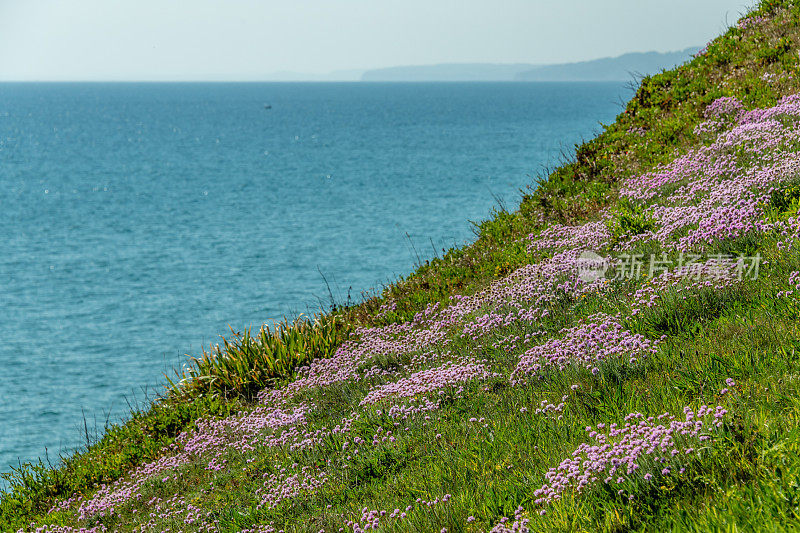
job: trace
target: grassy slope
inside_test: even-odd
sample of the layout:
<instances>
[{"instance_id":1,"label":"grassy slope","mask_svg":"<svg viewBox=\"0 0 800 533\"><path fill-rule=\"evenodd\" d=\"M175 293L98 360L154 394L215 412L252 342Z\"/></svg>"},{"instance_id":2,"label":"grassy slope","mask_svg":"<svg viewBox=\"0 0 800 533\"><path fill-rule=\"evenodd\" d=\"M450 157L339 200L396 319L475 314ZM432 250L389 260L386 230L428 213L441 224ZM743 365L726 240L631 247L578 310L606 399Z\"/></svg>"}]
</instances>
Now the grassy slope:
<instances>
[{"instance_id":1,"label":"grassy slope","mask_svg":"<svg viewBox=\"0 0 800 533\"><path fill-rule=\"evenodd\" d=\"M605 369L595 376L575 368L523 386L508 386L507 377L471 384L460 394L450 389L431 423L415 417L391 446L368 447L348 461L340 451L343 439L303 452L265 448L247 457L231 452L227 471L209 472L201 462L183 467L181 479L147 486L148 497L180 494L213 512L221 530L234 531L271 521L289 530L337 530L344 516L360 518L362 508L390 510L450 493L451 500L431 507L414 508L406 522L382 521L385 530L487 530L522 504L534 527L568 530L735 529L793 530L800 527L800 414L796 376L800 370L796 352L800 345L797 306L774 296L787 285L788 272L798 269L796 257L777 251L774 237L751 242L723 243L710 252L740 249L760 253L771 261L758 281L687 302L670 301L626 326L651 337L668 335L657 352L632 370ZM358 307L335 311L335 334L321 325L325 342L309 342L303 358L328 355L355 326L402 323L432 302L446 302L451 294L471 294L525 264L542 260L544 255L527 251L527 236L555 223L576 223L596 217L603 208L616 203L618 184L704 142L693 133L707 105L722 96L737 96L747 108L766 107L799 88L797 79L779 75L798 73L797 48L800 43L800 6L790 1L766 1L754 15L767 19L743 30L735 27L713 42L706 53L678 69L645 79L624 113L597 138L577 148L576 160L559 168L526 196L517 212L501 212L480 226L480 237L472 247L450 251ZM113 481L135 466L160 457L162 448L203 417L223 417L254 404L254 392L265 386L279 386L294 377L292 362L265 373L246 370L261 354L242 339L216 353L216 359L245 363L200 367L195 378L146 411L135 413L126 425L110 428L100 441L59 468L30 467L12 476L13 487L0 502L0 530L13 530L34 523L85 525L68 510L47 514L53 503L76 493L90 495L99 484ZM691 460L690 474L640 486L631 503L607 489L557 501L543 518L532 512L533 490L544 483L543 474L585 439L584 426L619 421L629 412L680 412L683 406L723 401L717 394L729 376L737 381L735 393L724 400L733 414L717 444ZM272 472L277 464L323 465L332 456L338 461L327 484L267 511L256 509L252 499L264 472ZM628 288L553 307L551 318L536 324L518 324L494 333L493 340L545 330L550 336L599 310L612 313L625 308ZM341 384L334 395L308 391L306 399L319 405L309 420L310 427L330 427L350 414L375 382ZM457 354L482 354L498 371L511 372L522 349L499 350L454 337L450 349ZM374 408L365 408L353 431L369 441L377 428L394 424ZM560 421L520 413L520 408L558 401L565 394L570 399ZM105 520L112 529L133 529L134 511L144 512L148 506L135 502ZM398 362L387 359L378 363L392 370ZM156 529L176 525L159 518ZM765 72L779 76L777 81L764 81ZM481 425L467 422L472 417L487 419Z\"/></svg>"}]
</instances>

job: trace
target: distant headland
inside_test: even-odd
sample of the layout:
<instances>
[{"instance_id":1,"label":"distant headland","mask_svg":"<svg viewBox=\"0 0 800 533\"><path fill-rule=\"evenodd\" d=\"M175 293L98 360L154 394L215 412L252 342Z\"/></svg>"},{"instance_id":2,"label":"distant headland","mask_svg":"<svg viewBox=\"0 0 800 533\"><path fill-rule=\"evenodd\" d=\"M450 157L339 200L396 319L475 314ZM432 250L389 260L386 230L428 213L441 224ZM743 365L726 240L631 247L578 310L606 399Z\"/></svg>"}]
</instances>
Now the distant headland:
<instances>
[{"instance_id":1,"label":"distant headland","mask_svg":"<svg viewBox=\"0 0 800 533\"><path fill-rule=\"evenodd\" d=\"M571 63L542 65L530 64L456 63L446 64L391 67L364 71L360 78L361 81L554 81L626 81L637 75L650 75L683 63L700 50L700 47L691 47L683 50L663 53L657 52L640 52L628 53L618 56Z\"/></svg>"}]
</instances>

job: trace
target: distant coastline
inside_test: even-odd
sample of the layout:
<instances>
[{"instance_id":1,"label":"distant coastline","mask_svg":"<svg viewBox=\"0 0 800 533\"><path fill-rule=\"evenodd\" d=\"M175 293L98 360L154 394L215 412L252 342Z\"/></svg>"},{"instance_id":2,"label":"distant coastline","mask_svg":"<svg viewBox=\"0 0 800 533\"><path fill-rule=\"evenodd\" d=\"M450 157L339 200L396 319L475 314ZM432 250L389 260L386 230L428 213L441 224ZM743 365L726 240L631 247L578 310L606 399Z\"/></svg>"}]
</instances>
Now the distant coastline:
<instances>
[{"instance_id":1,"label":"distant coastline","mask_svg":"<svg viewBox=\"0 0 800 533\"><path fill-rule=\"evenodd\" d=\"M655 52L635 52L613 57L570 63L542 65L532 64L502 64L480 63L464 64L460 63L448 64L404 66L367 70L360 77L361 81L401 82L426 81L542 81L576 82L581 81L626 81L637 75L651 75L683 63L699 51L700 47L690 47L683 50L663 53Z\"/></svg>"},{"instance_id":2,"label":"distant coastline","mask_svg":"<svg viewBox=\"0 0 800 533\"><path fill-rule=\"evenodd\" d=\"M577 62L553 64L518 63L447 63L424 65L409 65L370 69L339 70L326 73L309 73L289 71L282 71L266 74L261 79L248 81L279 82L488 82L514 82L539 81L543 82L626 81L637 75L652 75L679 65L692 58L701 48L696 46L669 52L632 52L613 57L607 57Z\"/></svg>"}]
</instances>

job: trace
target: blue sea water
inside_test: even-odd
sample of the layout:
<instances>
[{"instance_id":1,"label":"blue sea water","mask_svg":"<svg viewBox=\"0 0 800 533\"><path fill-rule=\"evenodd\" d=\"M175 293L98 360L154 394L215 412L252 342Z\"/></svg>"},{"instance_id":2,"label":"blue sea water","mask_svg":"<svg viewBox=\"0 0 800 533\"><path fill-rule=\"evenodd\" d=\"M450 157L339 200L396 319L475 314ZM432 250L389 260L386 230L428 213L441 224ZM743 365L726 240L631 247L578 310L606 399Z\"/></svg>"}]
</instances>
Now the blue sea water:
<instances>
[{"instance_id":1,"label":"blue sea water","mask_svg":"<svg viewBox=\"0 0 800 533\"><path fill-rule=\"evenodd\" d=\"M558 164L561 151L599 131L598 122L613 121L628 90L615 83L246 84L0 84L0 468L0 472L48 453L52 460L85 442L84 417L90 434L128 413L128 405L155 394L164 383L163 375L228 330L312 311L331 302L323 274L339 303L409 273L416 261L474 238L470 221L486 219L499 198L515 208L520 193L546 165Z\"/></svg>"}]
</instances>

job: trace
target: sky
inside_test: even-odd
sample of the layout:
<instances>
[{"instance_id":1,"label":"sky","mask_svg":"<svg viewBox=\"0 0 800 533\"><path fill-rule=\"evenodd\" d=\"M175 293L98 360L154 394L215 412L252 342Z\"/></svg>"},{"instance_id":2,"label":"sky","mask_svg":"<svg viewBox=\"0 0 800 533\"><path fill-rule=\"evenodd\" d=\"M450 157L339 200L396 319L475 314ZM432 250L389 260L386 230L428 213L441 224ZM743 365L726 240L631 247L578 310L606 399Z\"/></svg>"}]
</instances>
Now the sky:
<instances>
[{"instance_id":1,"label":"sky","mask_svg":"<svg viewBox=\"0 0 800 533\"><path fill-rule=\"evenodd\" d=\"M276 72L313 73L398 66L472 62L545 64L578 61L638 51L671 51L705 44L744 14L754 0L270 0L0 0L0 80L41 80L244 81L274 78Z\"/></svg>"}]
</instances>

